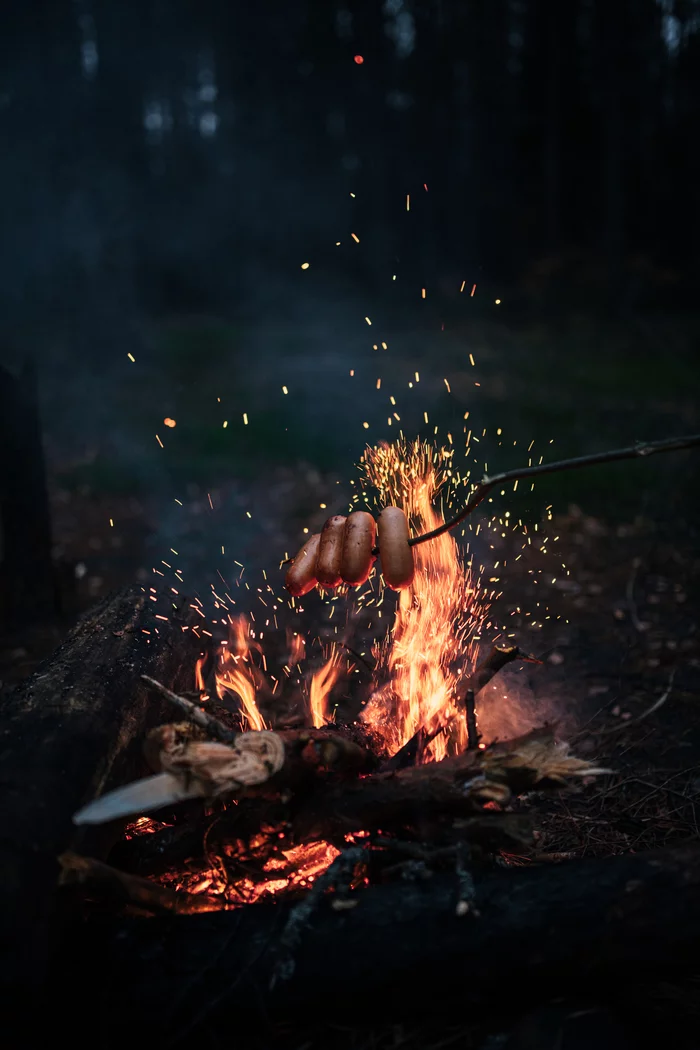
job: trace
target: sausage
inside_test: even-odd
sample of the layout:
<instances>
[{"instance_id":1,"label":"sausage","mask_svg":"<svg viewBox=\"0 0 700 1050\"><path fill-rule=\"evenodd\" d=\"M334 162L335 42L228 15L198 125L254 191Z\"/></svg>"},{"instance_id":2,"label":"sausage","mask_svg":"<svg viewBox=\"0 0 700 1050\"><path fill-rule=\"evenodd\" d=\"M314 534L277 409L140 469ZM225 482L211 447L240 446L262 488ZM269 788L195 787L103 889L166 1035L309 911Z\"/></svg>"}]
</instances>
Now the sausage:
<instances>
[{"instance_id":1,"label":"sausage","mask_svg":"<svg viewBox=\"0 0 700 1050\"><path fill-rule=\"evenodd\" d=\"M346 521L343 538L340 572L342 579L347 583L353 586L358 586L366 582L374 559L372 552L375 543L376 531L376 524L372 515L364 511L357 511L350 514Z\"/></svg>"},{"instance_id":2,"label":"sausage","mask_svg":"<svg viewBox=\"0 0 700 1050\"><path fill-rule=\"evenodd\" d=\"M286 588L294 597L299 597L309 592L317 584L316 568L320 539L320 534L313 534L305 543L294 558L286 574L285 583Z\"/></svg>"},{"instance_id":3,"label":"sausage","mask_svg":"<svg viewBox=\"0 0 700 1050\"><path fill-rule=\"evenodd\" d=\"M331 589L338 586L342 581L340 569L342 553L343 540L346 518L340 515L335 515L326 521L321 532L318 556L316 566L316 577L320 586Z\"/></svg>"},{"instance_id":4,"label":"sausage","mask_svg":"<svg viewBox=\"0 0 700 1050\"><path fill-rule=\"evenodd\" d=\"M407 587L412 583L414 575L414 564L412 548L408 545L409 535L408 522L404 511L398 507L388 506L382 511L378 520L378 542L384 579L387 585L393 589L398 590Z\"/></svg>"}]
</instances>

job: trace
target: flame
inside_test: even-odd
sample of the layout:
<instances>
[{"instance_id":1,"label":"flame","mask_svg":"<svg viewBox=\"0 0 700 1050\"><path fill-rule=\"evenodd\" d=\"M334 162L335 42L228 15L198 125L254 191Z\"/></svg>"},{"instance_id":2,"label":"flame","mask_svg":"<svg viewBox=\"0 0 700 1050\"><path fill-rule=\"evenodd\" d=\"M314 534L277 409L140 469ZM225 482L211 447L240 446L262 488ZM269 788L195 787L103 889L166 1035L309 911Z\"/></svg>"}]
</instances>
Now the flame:
<instances>
[{"instance_id":1,"label":"flame","mask_svg":"<svg viewBox=\"0 0 700 1050\"><path fill-rule=\"evenodd\" d=\"M400 592L393 628L379 655L378 672L388 681L373 694L360 716L382 734L388 750L393 754L421 728L430 733L449 723L449 731L440 733L425 751L424 759L438 760L449 752L461 752L467 740L465 715L455 704L457 679L475 662L479 628L486 613L485 600L474 577L470 563L465 564L451 532L413 548L417 571L412 586ZM362 460L367 477L378 489L383 503L403 506L415 533L435 529L445 518L431 504L448 476L451 453L447 449L437 450L421 440L408 444L403 441L369 449Z\"/></svg>"},{"instance_id":2,"label":"flame","mask_svg":"<svg viewBox=\"0 0 700 1050\"><path fill-rule=\"evenodd\" d=\"M217 694L221 700L226 694L232 693L237 695L241 702L242 714L249 730L262 730L268 728L257 706L255 695L255 684L247 668L242 669L233 667L215 675Z\"/></svg>"},{"instance_id":3,"label":"flame","mask_svg":"<svg viewBox=\"0 0 700 1050\"><path fill-rule=\"evenodd\" d=\"M342 673L341 660L337 648L334 647L329 658L323 666L313 674L310 685L310 710L313 727L318 728L334 720L328 712L328 701L332 690Z\"/></svg>"},{"instance_id":4,"label":"flame","mask_svg":"<svg viewBox=\"0 0 700 1050\"><path fill-rule=\"evenodd\" d=\"M301 661L305 656L305 638L299 633L287 629L287 643L289 648L289 652L287 660L287 664L290 669Z\"/></svg>"},{"instance_id":5,"label":"flame","mask_svg":"<svg viewBox=\"0 0 700 1050\"><path fill-rule=\"evenodd\" d=\"M261 870L270 877L279 872L279 878L271 877L258 881L247 878L230 881L222 875L222 871L217 867L204 871L178 874L173 881L173 888L191 893L208 891L209 895L221 895L222 907L253 903L265 897L273 896L288 889L309 887L327 869L340 852L335 846L323 840L277 851L264 862Z\"/></svg>"},{"instance_id":6,"label":"flame","mask_svg":"<svg viewBox=\"0 0 700 1050\"><path fill-rule=\"evenodd\" d=\"M195 663L195 688L201 693L205 692L206 688L203 675L203 668L206 662L206 655L202 655Z\"/></svg>"},{"instance_id":7,"label":"flame","mask_svg":"<svg viewBox=\"0 0 700 1050\"><path fill-rule=\"evenodd\" d=\"M215 675L217 694L221 700L228 694L234 694L240 699L242 715L249 730L262 730L268 728L256 704L256 684L250 661L251 638L249 621L242 615L229 618L230 634L228 645L222 645L219 651L219 660L220 668Z\"/></svg>"}]
</instances>

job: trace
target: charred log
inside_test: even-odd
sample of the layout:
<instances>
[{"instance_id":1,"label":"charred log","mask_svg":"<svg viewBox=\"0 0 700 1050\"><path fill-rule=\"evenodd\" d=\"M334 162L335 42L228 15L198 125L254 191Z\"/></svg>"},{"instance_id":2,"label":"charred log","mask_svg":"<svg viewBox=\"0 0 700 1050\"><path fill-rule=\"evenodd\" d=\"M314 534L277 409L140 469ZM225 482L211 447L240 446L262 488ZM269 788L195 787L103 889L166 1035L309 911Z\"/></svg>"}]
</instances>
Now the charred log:
<instances>
[{"instance_id":1,"label":"charred log","mask_svg":"<svg viewBox=\"0 0 700 1050\"><path fill-rule=\"evenodd\" d=\"M52 950L60 943L63 915L56 892L59 873L58 856L69 848L103 858L121 831L121 825L97 829L76 829L70 820L77 807L104 790L146 772L141 743L148 728L163 717L163 708L137 679L140 672L162 673L177 683L178 668L195 659L181 623L158 621L158 635L144 594L137 588L107 599L83 617L56 653L6 700L0 718L0 776L3 818L0 857L4 893L13 906L2 910L2 977L7 986L40 989Z\"/></svg>"},{"instance_id":2,"label":"charred log","mask_svg":"<svg viewBox=\"0 0 700 1050\"><path fill-rule=\"evenodd\" d=\"M279 962L278 940L292 909L281 905L254 905L239 911L174 919L95 921L83 929L67 979L107 1017L127 1017L130 1028L158 1036L158 1045L172 1045L185 1038L193 1025L217 1013L235 1019L238 1030L261 1015L289 1018L312 1011L317 1020L333 1014L346 1017L350 1003L354 1019L367 1012L374 1018L406 1017L408 1001L412 1011L455 1008L461 1015L475 1017L492 1007L504 1008L504 987L509 1008L515 1010L545 990L550 997L575 987L577 993L687 972L697 965L697 945L700 938L700 849L695 845L657 852L569 863L549 867L497 870L477 878L472 908L459 909L461 888L458 874L364 889L351 896L356 906L334 910L332 897L324 899L309 918L295 949L290 977L269 988ZM97 981L80 959L101 959Z\"/></svg>"}]
</instances>

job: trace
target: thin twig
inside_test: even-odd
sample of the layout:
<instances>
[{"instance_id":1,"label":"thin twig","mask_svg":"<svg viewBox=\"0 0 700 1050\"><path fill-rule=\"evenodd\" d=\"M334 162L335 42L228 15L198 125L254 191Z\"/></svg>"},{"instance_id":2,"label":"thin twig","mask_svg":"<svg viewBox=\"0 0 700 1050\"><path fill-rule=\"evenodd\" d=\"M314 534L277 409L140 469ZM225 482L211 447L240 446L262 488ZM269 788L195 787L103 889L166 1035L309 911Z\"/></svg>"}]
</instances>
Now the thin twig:
<instances>
[{"instance_id":1,"label":"thin twig","mask_svg":"<svg viewBox=\"0 0 700 1050\"><path fill-rule=\"evenodd\" d=\"M473 688L468 688L465 695L466 723L468 738L468 750L475 750L479 748L480 735L478 731L477 725L475 705L475 696Z\"/></svg>"},{"instance_id":2,"label":"thin twig","mask_svg":"<svg viewBox=\"0 0 700 1050\"><path fill-rule=\"evenodd\" d=\"M175 693L161 683L147 675L140 675L143 680L178 707L186 715L188 719L214 737L226 743L233 741L238 734L233 730L229 729L217 719L206 713L199 707L191 701Z\"/></svg>"},{"instance_id":3,"label":"thin twig","mask_svg":"<svg viewBox=\"0 0 700 1050\"><path fill-rule=\"evenodd\" d=\"M613 726L601 730L593 735L600 736L606 736L627 728L637 725L654 713L666 702L671 694L677 668L674 668L670 674L667 687L663 694L646 710L641 714L635 718L623 721Z\"/></svg>"},{"instance_id":4,"label":"thin twig","mask_svg":"<svg viewBox=\"0 0 700 1050\"><path fill-rule=\"evenodd\" d=\"M438 537L461 523L483 500L494 487L508 482L561 471L575 469L603 463L649 456L659 452L673 451L700 445L700 434L677 438L665 439L660 441L637 444L627 448L597 453L566 460L513 469L490 477L486 474L474 488L465 505L456 515L435 529L410 539L409 544L413 546Z\"/></svg>"}]
</instances>

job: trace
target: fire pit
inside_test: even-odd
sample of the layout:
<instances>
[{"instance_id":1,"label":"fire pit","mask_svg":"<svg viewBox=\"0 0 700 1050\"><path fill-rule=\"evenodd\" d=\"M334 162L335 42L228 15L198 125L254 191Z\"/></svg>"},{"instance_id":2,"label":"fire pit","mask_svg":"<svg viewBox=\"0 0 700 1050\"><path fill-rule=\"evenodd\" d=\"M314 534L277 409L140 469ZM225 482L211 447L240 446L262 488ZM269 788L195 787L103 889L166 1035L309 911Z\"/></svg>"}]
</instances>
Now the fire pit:
<instances>
[{"instance_id":1,"label":"fire pit","mask_svg":"<svg viewBox=\"0 0 700 1050\"><path fill-rule=\"evenodd\" d=\"M507 698L486 706L484 691L500 670L535 658L501 639L489 618L490 591L479 584L449 533L418 549L416 584L400 594L388 640L359 653L339 631L316 666L299 674L305 643L300 632L234 614L231 595L216 595L225 636L203 635L201 610L179 597L165 617L156 592L131 591L110 599L84 619L50 662L14 696L6 714L5 769L11 795L3 849L15 904L6 937L17 1002L38 991L55 1009L65 1009L76 992L114 1019L115 1046L134 1024L164 1044L183 1037L211 1012L234 1009L237 1019L265 1011L336 1010L351 1000L360 1010L394 1010L410 996L459 996L477 1011L497 998L505 980L524 998L538 981L555 990L583 980L603 983L622 965L630 975L649 972L662 959L679 965L691 957L700 925L698 847L541 869L511 866L532 841L532 820L513 803L519 795L601 772L593 762L575 758L546 726L515 737L501 730L519 724ZM436 479L424 468L404 478L379 456L375 482L404 485L412 518L424 531L441 528L433 507ZM359 605L360 615L385 597L371 587ZM339 683L352 674L353 687L339 697Z\"/></svg>"}]
</instances>

